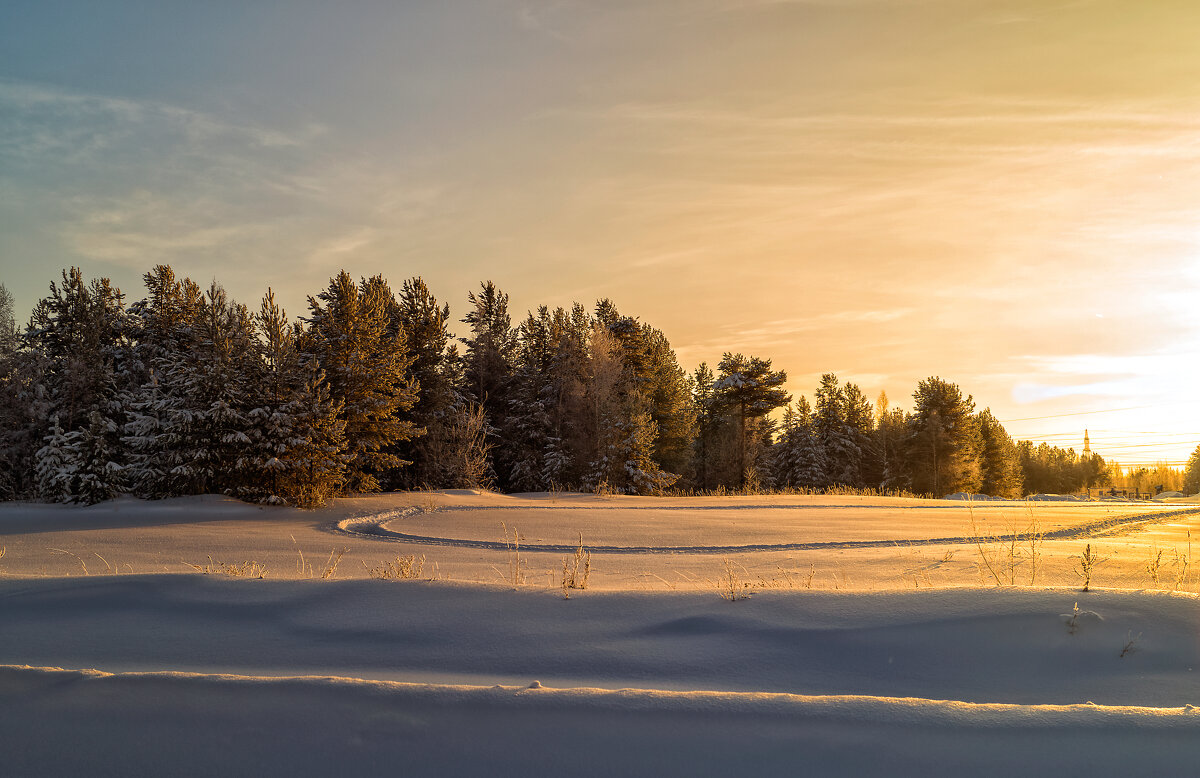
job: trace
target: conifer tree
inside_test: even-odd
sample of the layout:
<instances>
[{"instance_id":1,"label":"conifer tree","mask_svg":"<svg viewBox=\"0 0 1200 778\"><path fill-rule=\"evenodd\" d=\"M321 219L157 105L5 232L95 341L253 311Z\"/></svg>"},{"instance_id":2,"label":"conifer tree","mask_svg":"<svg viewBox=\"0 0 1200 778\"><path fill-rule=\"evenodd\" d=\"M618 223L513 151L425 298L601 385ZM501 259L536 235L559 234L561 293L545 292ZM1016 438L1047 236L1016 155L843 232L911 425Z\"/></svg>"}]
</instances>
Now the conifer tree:
<instances>
[{"instance_id":1,"label":"conifer tree","mask_svg":"<svg viewBox=\"0 0 1200 778\"><path fill-rule=\"evenodd\" d=\"M851 433L847 418L846 396L840 388L837 376L831 373L825 373L815 393L815 404L813 422L814 433L822 451L828 483L849 486L860 486L862 452Z\"/></svg>"},{"instance_id":2,"label":"conifer tree","mask_svg":"<svg viewBox=\"0 0 1200 778\"><path fill-rule=\"evenodd\" d=\"M1183 485L1183 489L1187 495L1194 495L1200 492L1200 446L1197 447L1190 456L1185 466Z\"/></svg>"},{"instance_id":3,"label":"conifer tree","mask_svg":"<svg viewBox=\"0 0 1200 778\"><path fill-rule=\"evenodd\" d=\"M250 413L254 406L254 390L261 385L261 360L251 318L245 306L230 302L223 288L213 281L190 325L194 341L191 353L175 350L159 360L164 398L161 438L166 452L167 494L241 493L251 473L250 461L253 455Z\"/></svg>"},{"instance_id":4,"label":"conifer tree","mask_svg":"<svg viewBox=\"0 0 1200 778\"><path fill-rule=\"evenodd\" d=\"M790 402L792 397L781 387L786 383L786 371L771 371L771 361L726 352L719 364L720 376L713 385L713 390L718 406L729 409L736 413L739 433L738 482L739 488L744 488L746 482L747 466L753 464L747 460L747 421L765 416L773 410Z\"/></svg>"},{"instance_id":5,"label":"conifer tree","mask_svg":"<svg viewBox=\"0 0 1200 778\"><path fill-rule=\"evenodd\" d=\"M693 376L693 398L697 413L695 442L693 443L697 486L704 491L712 488L713 458L717 428L720 416L714 385L716 380L714 375L706 363L700 363Z\"/></svg>"},{"instance_id":6,"label":"conifer tree","mask_svg":"<svg viewBox=\"0 0 1200 778\"><path fill-rule=\"evenodd\" d=\"M464 346L461 392L465 399L484 408L489 428L487 441L493 446L496 460L493 465L499 488L508 489L507 479L512 464L507 455L500 432L506 427L508 410L512 401L511 390L514 364L517 356L517 331L513 328L508 310L508 295L498 290L492 281L485 281L478 294L473 292L468 295L470 309L462 320L470 328L471 336L459 340Z\"/></svg>"},{"instance_id":7,"label":"conifer tree","mask_svg":"<svg viewBox=\"0 0 1200 778\"><path fill-rule=\"evenodd\" d=\"M45 401L45 418L54 415L67 443L62 452L66 467L72 471L81 466L79 444L88 434L87 429L105 436L106 440L92 442L112 456L112 475L120 470L119 428L124 422L124 411L120 398L130 381L128 336L129 326L121 292L103 278L86 283L78 267L62 271L62 286L51 282L49 295L38 302L23 339L26 348L40 356L40 380ZM79 481L68 479L61 484L67 492L60 498L73 502L81 497L71 491ZM93 427L92 414L100 414L101 422ZM44 435L50 431L43 428L34 432Z\"/></svg>"},{"instance_id":8,"label":"conifer tree","mask_svg":"<svg viewBox=\"0 0 1200 778\"><path fill-rule=\"evenodd\" d=\"M823 450L816 438L813 428L811 408L807 399L802 395L797 399L794 410L790 405L786 410L780 438L773 448L773 477L777 487L819 488L827 485Z\"/></svg>"},{"instance_id":9,"label":"conifer tree","mask_svg":"<svg viewBox=\"0 0 1200 778\"><path fill-rule=\"evenodd\" d=\"M131 334L133 348L134 380L121 398L127 414L122 439L126 452L125 480L128 488L142 498L158 498L191 493L190 465L180 447L192 422L187 380L188 370L198 347L198 326L203 300L201 289L190 279L177 280L170 266L160 264L143 276L148 296L130 306Z\"/></svg>"},{"instance_id":10,"label":"conifer tree","mask_svg":"<svg viewBox=\"0 0 1200 778\"><path fill-rule=\"evenodd\" d=\"M318 508L342 491L346 479L347 443L345 434L346 424L341 403L331 397L328 384L315 359L311 359L300 366L302 380L289 406L292 432L286 460L287 466L280 471L280 493L289 502L304 508Z\"/></svg>"},{"instance_id":11,"label":"conifer tree","mask_svg":"<svg viewBox=\"0 0 1200 778\"><path fill-rule=\"evenodd\" d=\"M536 317L531 312L518 329L518 348L512 379L505 428L500 431L509 449L507 459L510 463L507 481L512 489L520 491L536 491L550 488L545 459L552 446L551 416L547 407L552 398L552 381L553 349L551 339L551 317L548 308L541 306Z\"/></svg>"},{"instance_id":12,"label":"conifer tree","mask_svg":"<svg viewBox=\"0 0 1200 778\"><path fill-rule=\"evenodd\" d=\"M852 475L854 479L851 485L859 488L866 487L879 487L881 480L881 466L874 438L874 414L872 406L858 386L848 381L842 388L842 405L845 416L845 432L858 456L853 465Z\"/></svg>"},{"instance_id":13,"label":"conifer tree","mask_svg":"<svg viewBox=\"0 0 1200 778\"><path fill-rule=\"evenodd\" d=\"M911 485L905 454L907 436L908 422L902 409L890 407L886 393L881 391L875 407L875 449L878 453L880 465L880 487L885 490L899 490L908 489Z\"/></svg>"},{"instance_id":14,"label":"conifer tree","mask_svg":"<svg viewBox=\"0 0 1200 778\"><path fill-rule=\"evenodd\" d=\"M404 331L393 325L389 315L393 296L380 275L356 284L344 270L315 298L309 297L310 314L304 340L305 350L315 356L328 382L331 399L341 405L347 446L347 489L364 493L380 489L380 477L408 463L387 450L390 446L422 434L423 430L403 416L417 403L418 387L407 372L412 361Z\"/></svg>"},{"instance_id":15,"label":"conifer tree","mask_svg":"<svg viewBox=\"0 0 1200 778\"><path fill-rule=\"evenodd\" d=\"M592 439L589 432L586 390L590 377L589 341L592 324L591 318L581 304L575 302L569 312L559 307L552 312L548 325L549 366L542 390L543 406L549 418L543 461L542 481L547 487L580 486L591 453Z\"/></svg>"},{"instance_id":16,"label":"conifer tree","mask_svg":"<svg viewBox=\"0 0 1200 778\"><path fill-rule=\"evenodd\" d=\"M935 377L922 380L914 393L915 409L910 421L907 439L907 450L914 491L938 496L955 492L978 492L981 484L979 461L980 435L972 396L964 398L958 386Z\"/></svg>"},{"instance_id":17,"label":"conifer tree","mask_svg":"<svg viewBox=\"0 0 1200 778\"><path fill-rule=\"evenodd\" d=\"M71 480L74 475L74 464L68 450L69 442L57 418L52 417L50 430L43 440L44 445L36 452L35 459L37 496L42 501L55 503L71 501Z\"/></svg>"},{"instance_id":18,"label":"conifer tree","mask_svg":"<svg viewBox=\"0 0 1200 778\"><path fill-rule=\"evenodd\" d=\"M1004 428L988 409L984 409L977 416L980 439L980 491L985 494L1010 498L1022 497L1024 482L1019 453L1016 446Z\"/></svg>"},{"instance_id":19,"label":"conifer tree","mask_svg":"<svg viewBox=\"0 0 1200 778\"><path fill-rule=\"evenodd\" d=\"M69 492L71 501L88 505L111 499L124 490L122 468L110 444L117 432L117 424L94 409L89 415L89 424L67 435L67 457L70 461Z\"/></svg>"},{"instance_id":20,"label":"conifer tree","mask_svg":"<svg viewBox=\"0 0 1200 778\"><path fill-rule=\"evenodd\" d=\"M457 351L450 345L451 335L448 329L450 314L449 305L439 303L419 276L405 281L396 297L393 314L406 336L406 344L412 360L408 369L409 381L419 388L417 400L408 415L414 425L426 430L425 434L398 444L396 454L413 463L399 472L398 484L409 487L420 486L451 486L442 482L440 473L446 472L444 464L431 459L435 447L439 456L458 456L450 453L447 447L450 441L459 438L447 428L456 426L460 421L457 409L463 404L455 386Z\"/></svg>"}]
</instances>

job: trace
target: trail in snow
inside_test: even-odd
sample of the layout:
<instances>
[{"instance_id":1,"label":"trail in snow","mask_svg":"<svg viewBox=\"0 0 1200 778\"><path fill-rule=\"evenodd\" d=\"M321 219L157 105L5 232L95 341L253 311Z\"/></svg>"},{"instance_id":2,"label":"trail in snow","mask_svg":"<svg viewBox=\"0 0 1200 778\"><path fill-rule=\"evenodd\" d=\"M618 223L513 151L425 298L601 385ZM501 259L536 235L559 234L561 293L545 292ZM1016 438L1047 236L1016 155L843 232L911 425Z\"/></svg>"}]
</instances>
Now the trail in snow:
<instances>
[{"instance_id":1,"label":"trail in snow","mask_svg":"<svg viewBox=\"0 0 1200 778\"><path fill-rule=\"evenodd\" d=\"M729 554L759 552L798 551L972 544L981 538L965 535L961 536L934 538L807 542L771 544L670 546L634 546L588 545L587 550L594 553L625 554ZM333 530L362 537L427 545L503 551L512 550L506 542L450 538L411 534L391 529L388 525L421 512L420 508L414 508L346 519L333 525ZM1068 540L1109 535L1169 520L1200 514L1200 507L1138 513L1097 520L1043 533L1043 540ZM577 544L522 544L521 549L531 552L572 553L577 549ZM984 537L985 542L1007 542L1024 539L1025 533L1009 533ZM469 508L438 508L439 512L466 510L505 510L501 508L474 507Z\"/></svg>"},{"instance_id":2,"label":"trail in snow","mask_svg":"<svg viewBox=\"0 0 1200 778\"><path fill-rule=\"evenodd\" d=\"M554 688L535 680L524 686L414 683L333 676L260 676L166 671L109 673L97 670L0 664L0 686L82 683L133 689L203 687L250 691L266 695L283 690L302 690L319 697L325 690L363 692L409 702L498 706L511 709L552 708L557 710L670 711L678 713L720 712L723 716L758 715L809 717L845 721L902 721L911 724L1019 727L1072 724L1150 727L1185 727L1200 734L1200 707L1192 705L1161 707L1134 705L976 703L951 700L863 695L807 695L794 693L642 689L609 689L588 687Z\"/></svg>"}]
</instances>

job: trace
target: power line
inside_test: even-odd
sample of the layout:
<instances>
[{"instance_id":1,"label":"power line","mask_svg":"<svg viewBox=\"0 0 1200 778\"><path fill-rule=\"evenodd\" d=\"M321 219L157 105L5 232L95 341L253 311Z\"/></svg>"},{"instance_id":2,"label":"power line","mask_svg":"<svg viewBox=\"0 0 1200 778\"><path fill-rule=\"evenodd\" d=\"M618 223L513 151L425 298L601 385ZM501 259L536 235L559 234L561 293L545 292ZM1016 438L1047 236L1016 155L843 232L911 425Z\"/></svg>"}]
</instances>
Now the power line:
<instances>
[{"instance_id":1,"label":"power line","mask_svg":"<svg viewBox=\"0 0 1200 778\"><path fill-rule=\"evenodd\" d=\"M1144 405L1142 406L1132 406L1128 407L1081 412L1076 412L1033 417L1029 417L1001 420L997 420L1003 423L1007 423L1016 421L1039 420L1068 417L1099 414L1141 409L1163 407L1167 407L1162 405Z\"/></svg>"}]
</instances>

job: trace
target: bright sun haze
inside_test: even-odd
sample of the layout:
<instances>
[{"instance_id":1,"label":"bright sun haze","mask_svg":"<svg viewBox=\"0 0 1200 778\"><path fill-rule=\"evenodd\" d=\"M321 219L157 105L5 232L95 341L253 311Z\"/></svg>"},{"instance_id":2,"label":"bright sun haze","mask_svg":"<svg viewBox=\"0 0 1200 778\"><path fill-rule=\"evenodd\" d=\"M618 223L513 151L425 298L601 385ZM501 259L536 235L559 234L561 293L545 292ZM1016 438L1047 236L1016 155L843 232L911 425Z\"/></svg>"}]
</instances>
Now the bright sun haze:
<instances>
[{"instance_id":1,"label":"bright sun haze","mask_svg":"<svg viewBox=\"0 0 1200 778\"><path fill-rule=\"evenodd\" d=\"M229 5L63 2L7 3L0 12L0 274L24 317L62 266L113 279L133 301L142 297L141 273L162 262L206 286L213 277L252 308L270 285L293 317L343 267L356 277L381 273L395 285L419 274L460 319L467 293L489 278L510 295L516 319L528 308L604 298L666 333L687 371L728 351L766 357L788 372L790 392L811 395L822 373L833 372L908 409L916 382L934 374L956 383L1020 437L1081 449L1085 427L1094 451L1124 464L1183 461L1200 441L1200 142L1200 6L1183 2L991 0L712 0L605 3L500 0L456 3Z\"/></svg>"}]
</instances>

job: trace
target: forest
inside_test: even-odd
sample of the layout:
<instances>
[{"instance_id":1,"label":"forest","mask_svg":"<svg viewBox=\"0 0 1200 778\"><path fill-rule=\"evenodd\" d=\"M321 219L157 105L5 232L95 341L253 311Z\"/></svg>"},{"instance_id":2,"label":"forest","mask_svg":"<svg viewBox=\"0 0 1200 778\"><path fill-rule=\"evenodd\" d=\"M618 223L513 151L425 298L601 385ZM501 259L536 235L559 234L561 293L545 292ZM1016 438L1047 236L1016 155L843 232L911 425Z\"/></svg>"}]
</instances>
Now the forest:
<instances>
[{"instance_id":1,"label":"forest","mask_svg":"<svg viewBox=\"0 0 1200 778\"><path fill-rule=\"evenodd\" d=\"M130 305L108 279L86 280L78 268L65 269L21 329L16 322L11 295L0 284L0 498L92 504L126 493L149 499L214 492L256 502L314 507L343 494L418 488L487 488L507 492L566 490L634 494L852 490L940 496L958 491L1016 498L1033 492L1072 492L1109 482L1109 471L1102 457L1012 439L999 421L951 382L931 376L914 388L912 410L894 407L883 393L872 403L856 384L825 373L810 399L788 394L786 373L768 358L726 352L716 365L683 370L665 334L602 299L593 306L541 307L514 323L505 294L489 281L467 295L462 337L455 337L449 305L437 299L418 276L394 289L380 276L356 280L344 270L308 300L307 313L293 321L268 291L255 311L231 299L216 281L206 289L161 264L144 274L145 295Z\"/></svg>"}]
</instances>

